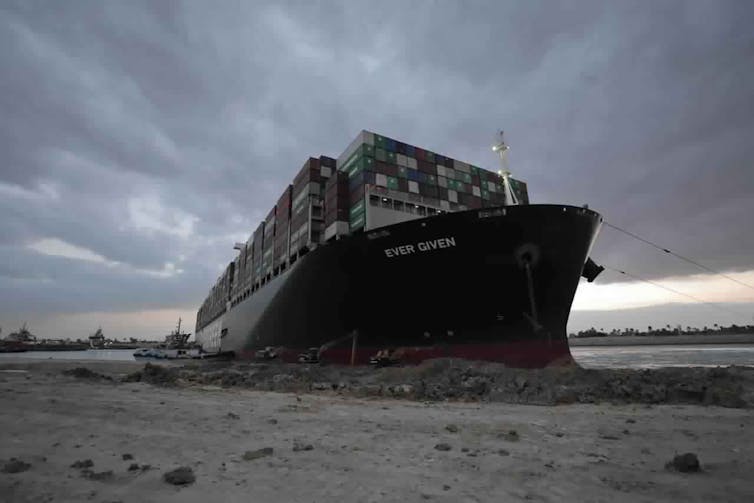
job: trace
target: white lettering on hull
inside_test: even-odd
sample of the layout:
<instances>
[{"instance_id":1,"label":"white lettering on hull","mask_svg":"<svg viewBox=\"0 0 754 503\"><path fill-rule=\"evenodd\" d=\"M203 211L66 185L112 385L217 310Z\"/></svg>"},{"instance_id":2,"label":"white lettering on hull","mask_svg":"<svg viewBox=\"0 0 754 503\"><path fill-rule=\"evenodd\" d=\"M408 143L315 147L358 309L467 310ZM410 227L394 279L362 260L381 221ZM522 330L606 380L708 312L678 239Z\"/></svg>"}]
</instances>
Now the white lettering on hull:
<instances>
[{"instance_id":1,"label":"white lettering on hull","mask_svg":"<svg viewBox=\"0 0 754 503\"><path fill-rule=\"evenodd\" d=\"M410 255L419 252L428 252L440 249L450 248L456 246L456 242L454 237L446 237L432 240L419 242L416 245L410 244L384 249L385 257L392 258L404 255Z\"/></svg>"}]
</instances>

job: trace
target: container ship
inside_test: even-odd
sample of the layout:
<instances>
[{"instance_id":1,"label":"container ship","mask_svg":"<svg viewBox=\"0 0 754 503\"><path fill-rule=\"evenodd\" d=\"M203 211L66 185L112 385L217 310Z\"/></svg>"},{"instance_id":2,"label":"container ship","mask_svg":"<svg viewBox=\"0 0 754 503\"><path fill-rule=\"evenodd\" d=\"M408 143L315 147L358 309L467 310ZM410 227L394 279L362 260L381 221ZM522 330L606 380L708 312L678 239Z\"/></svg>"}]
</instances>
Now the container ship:
<instances>
[{"instance_id":1,"label":"container ship","mask_svg":"<svg viewBox=\"0 0 754 503\"><path fill-rule=\"evenodd\" d=\"M508 147L502 138L493 148L501 157L502 169L496 172L368 131L361 131L339 157L310 157L246 243L235 243L237 254L214 284L197 313L196 340L205 352L231 354L238 358L275 358L291 362L304 360L341 364L416 363L429 358L451 357L502 362L509 366L533 368L572 363L565 329L574 295L582 275L591 282L602 269L588 258L603 217L586 207L550 204L530 204L526 183L512 177L506 162Z\"/></svg>"}]
</instances>

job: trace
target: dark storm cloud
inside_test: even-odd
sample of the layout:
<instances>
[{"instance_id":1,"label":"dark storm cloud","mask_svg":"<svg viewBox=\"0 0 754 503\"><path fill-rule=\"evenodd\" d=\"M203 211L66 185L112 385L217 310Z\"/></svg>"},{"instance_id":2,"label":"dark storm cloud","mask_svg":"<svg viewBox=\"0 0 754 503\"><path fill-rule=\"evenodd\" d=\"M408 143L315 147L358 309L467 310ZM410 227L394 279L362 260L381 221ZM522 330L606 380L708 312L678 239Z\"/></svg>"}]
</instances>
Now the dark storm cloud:
<instances>
[{"instance_id":1,"label":"dark storm cloud","mask_svg":"<svg viewBox=\"0 0 754 503\"><path fill-rule=\"evenodd\" d=\"M17 2L0 6L0 153L0 301L7 310L72 311L139 309L198 304L232 253L232 242L247 238L309 155L338 155L362 127L490 168L497 167L489 146L497 129L507 130L514 174L528 182L534 202L589 203L610 221L723 270L753 269L754 236L751 232L754 145L753 9L748 2L562 2L490 3L429 1L405 3L316 2L213 4L202 2ZM605 229L594 250L595 259L650 277L698 272ZM33 247L54 239L91 251L106 262L45 255ZM159 276L171 266L184 272Z\"/></svg>"}]
</instances>

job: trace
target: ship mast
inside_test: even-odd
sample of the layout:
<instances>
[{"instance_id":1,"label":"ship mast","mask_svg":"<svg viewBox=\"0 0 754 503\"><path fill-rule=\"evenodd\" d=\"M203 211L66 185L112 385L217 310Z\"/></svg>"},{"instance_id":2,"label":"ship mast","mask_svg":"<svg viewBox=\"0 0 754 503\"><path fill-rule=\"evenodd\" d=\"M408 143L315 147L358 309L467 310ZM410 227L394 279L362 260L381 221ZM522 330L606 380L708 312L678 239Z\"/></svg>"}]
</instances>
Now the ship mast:
<instances>
[{"instance_id":1,"label":"ship mast","mask_svg":"<svg viewBox=\"0 0 754 503\"><path fill-rule=\"evenodd\" d=\"M505 197L505 201L504 205L509 206L520 204L515 195L512 189L510 179L511 172L508 167L508 159L507 154L510 148L504 141L504 133L501 129L499 133L499 142L491 148L493 151L499 154L501 161L501 168L498 172L503 178L503 184Z\"/></svg>"}]
</instances>

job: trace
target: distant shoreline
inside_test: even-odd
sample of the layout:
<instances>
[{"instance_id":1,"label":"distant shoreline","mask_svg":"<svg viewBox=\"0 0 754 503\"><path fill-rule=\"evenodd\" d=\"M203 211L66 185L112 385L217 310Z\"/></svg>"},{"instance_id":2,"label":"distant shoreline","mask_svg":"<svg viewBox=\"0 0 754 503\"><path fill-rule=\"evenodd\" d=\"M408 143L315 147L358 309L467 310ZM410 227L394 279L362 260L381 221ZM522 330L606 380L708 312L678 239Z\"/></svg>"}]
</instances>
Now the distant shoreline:
<instances>
[{"instance_id":1,"label":"distant shoreline","mask_svg":"<svg viewBox=\"0 0 754 503\"><path fill-rule=\"evenodd\" d=\"M716 335L706 334L708 335L688 335L666 336L615 336L593 337L571 338L568 339L570 346L629 346L652 345L688 345L711 344L754 344L754 334L738 334Z\"/></svg>"}]
</instances>

